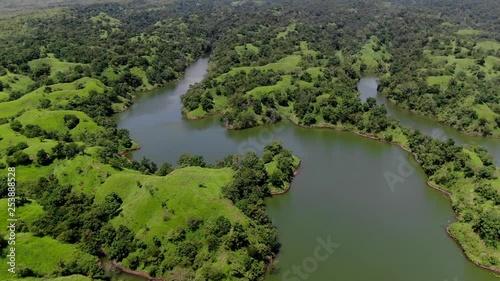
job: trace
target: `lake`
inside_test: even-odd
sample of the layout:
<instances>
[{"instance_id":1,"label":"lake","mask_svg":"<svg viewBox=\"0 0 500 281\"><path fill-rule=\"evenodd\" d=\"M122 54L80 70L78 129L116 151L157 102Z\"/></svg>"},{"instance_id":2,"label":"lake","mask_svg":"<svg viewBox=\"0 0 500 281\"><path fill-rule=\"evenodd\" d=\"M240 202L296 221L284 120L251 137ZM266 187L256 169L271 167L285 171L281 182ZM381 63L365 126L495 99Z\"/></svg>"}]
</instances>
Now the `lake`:
<instances>
[{"instance_id":1,"label":"lake","mask_svg":"<svg viewBox=\"0 0 500 281\"><path fill-rule=\"evenodd\" d=\"M267 281L330 280L355 281L363 280L406 281L483 281L498 280L493 274L474 265L466 259L461 250L447 234L445 228L455 218L450 203L444 195L426 185L426 176L410 155L396 146L361 137L351 133L322 129L304 129L287 122L239 131L228 131L222 127L217 116L197 121L186 120L181 114L180 96L187 91L189 85L202 80L207 71L208 59L204 57L188 68L184 78L177 83L141 96L130 109L115 116L120 128L128 128L132 139L139 143L143 148L129 155L138 160L146 156L160 165L164 162L175 163L181 153L202 154L209 163L228 155L253 150L261 154L264 145L274 140L280 140L302 160L300 172L294 179L290 192L267 199L268 212L279 231L279 239L282 246L278 258L278 271L265 277ZM389 114L401 118L401 122L429 134L442 130L446 136L457 137L457 142L467 142L470 138L429 120L389 106ZM382 97L376 95L376 79L368 78L360 81L361 98L375 95L378 101L385 103ZM392 186L385 178L389 172L405 177L404 182ZM493 139L492 148L498 160L499 149ZM491 140L470 137L475 141L487 143Z\"/></svg>"}]
</instances>

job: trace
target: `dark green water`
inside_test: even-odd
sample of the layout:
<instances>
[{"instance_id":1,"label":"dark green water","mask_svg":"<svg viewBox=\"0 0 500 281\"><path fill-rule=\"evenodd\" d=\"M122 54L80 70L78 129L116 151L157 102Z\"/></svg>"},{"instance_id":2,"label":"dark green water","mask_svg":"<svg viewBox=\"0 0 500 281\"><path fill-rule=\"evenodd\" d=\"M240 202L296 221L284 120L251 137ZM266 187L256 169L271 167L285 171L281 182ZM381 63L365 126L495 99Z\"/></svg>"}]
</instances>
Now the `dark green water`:
<instances>
[{"instance_id":1,"label":"dark green water","mask_svg":"<svg viewBox=\"0 0 500 281\"><path fill-rule=\"evenodd\" d=\"M166 162L174 163L182 152L204 155L207 160L213 161L227 155L252 150L260 152L265 144L275 139L283 141L286 147L292 149L302 160L301 170L294 180L289 193L271 198L267 201L269 213L280 233L281 251L278 257L278 272L265 277L267 281L330 280L353 281L365 280L396 281L488 281L498 280L492 274L475 266L466 259L459 248L446 234L445 228L453 218L451 204L442 194L426 186L423 172L407 153L397 147L347 133L321 129L303 129L286 122L242 131L228 131L221 127L217 117L199 121L189 121L182 118L180 111L181 106L179 98L191 84L201 80L205 76L208 59L201 59L188 69L184 79L175 85L141 97L129 110L118 115L116 119L120 127L129 129L132 138L143 147L131 156L137 160L145 156L159 163ZM388 174L400 176L404 181L392 185L385 179ZM320 246L328 240L335 246L330 253Z\"/></svg>"}]
</instances>

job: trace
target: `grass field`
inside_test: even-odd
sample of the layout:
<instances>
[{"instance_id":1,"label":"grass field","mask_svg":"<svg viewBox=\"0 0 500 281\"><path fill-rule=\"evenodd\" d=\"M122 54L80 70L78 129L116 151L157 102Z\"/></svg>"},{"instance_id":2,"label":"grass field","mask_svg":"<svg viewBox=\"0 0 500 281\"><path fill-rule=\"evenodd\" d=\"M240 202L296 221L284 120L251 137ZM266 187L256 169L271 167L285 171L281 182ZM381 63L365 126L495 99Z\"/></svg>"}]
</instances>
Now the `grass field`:
<instances>
[{"instance_id":1,"label":"grass field","mask_svg":"<svg viewBox=\"0 0 500 281\"><path fill-rule=\"evenodd\" d=\"M259 52L259 48L255 46L254 45L249 43L244 46L240 45L235 47L235 51L241 56L245 50L250 51L248 52L253 53L255 54Z\"/></svg>"},{"instance_id":2,"label":"grass field","mask_svg":"<svg viewBox=\"0 0 500 281\"><path fill-rule=\"evenodd\" d=\"M283 89L283 90L288 87L291 86L291 76L289 75L283 75L281 80L279 81L274 85L257 87L249 91L248 94L249 94L256 97L260 97L271 92L276 90Z\"/></svg>"},{"instance_id":3,"label":"grass field","mask_svg":"<svg viewBox=\"0 0 500 281\"><path fill-rule=\"evenodd\" d=\"M79 250L76 245L66 244L60 242L54 239L47 237L35 237L28 233L17 233L16 238L16 246L17 266L28 267L38 274L43 275L49 275L59 268L59 263L62 261L68 263L75 260L92 262L97 263L97 258L91 256ZM12 276L7 270L6 256L2 256L0 259L0 280L11 280ZM64 280L72 280L70 279L59 279ZM40 262L42 258L44 262Z\"/></svg>"},{"instance_id":4,"label":"grass field","mask_svg":"<svg viewBox=\"0 0 500 281\"><path fill-rule=\"evenodd\" d=\"M294 32L297 24L293 23L286 27L287 28L283 31L278 33L276 37L277 39L284 38L289 34L287 33Z\"/></svg>"},{"instance_id":5,"label":"grass field","mask_svg":"<svg viewBox=\"0 0 500 281\"><path fill-rule=\"evenodd\" d=\"M283 58L276 62L261 66L252 67L248 66L242 67L237 67L232 69L227 73L221 75L218 79L221 80L224 76L229 75L233 75L242 71L248 72L253 69L264 70L268 70L281 71L290 72L297 69L300 69L299 64L301 60L301 55L290 55Z\"/></svg>"},{"instance_id":6,"label":"grass field","mask_svg":"<svg viewBox=\"0 0 500 281\"><path fill-rule=\"evenodd\" d=\"M309 45L308 42L304 41L301 41L299 46L300 52L295 52L297 53L305 56L310 55L314 57L316 56L318 52L314 50L309 49Z\"/></svg>"},{"instance_id":7,"label":"grass field","mask_svg":"<svg viewBox=\"0 0 500 281\"><path fill-rule=\"evenodd\" d=\"M135 231L137 237L146 243L152 245L154 236L162 241L162 249L168 253L174 253L177 246L168 240L177 229L186 227L188 219L194 217L204 220L203 227L211 225L220 216L226 216L232 223L239 222L246 227L249 223L247 217L227 199L222 198L221 187L225 184L231 182L234 171L228 168L218 169L212 169L196 167L187 167L176 170L164 177L142 175L136 172L124 171L111 175L95 192L97 202L103 200L105 196L111 192L116 192L123 200L121 214L112 220L113 226L124 225ZM225 262L227 254L235 254L220 248L214 259L206 262L226 271L232 266ZM196 241L204 241L205 237L204 231L188 232L186 239ZM209 254L204 246L199 254L204 255ZM140 251L131 254L130 258L141 254ZM126 267L129 261L127 259L123 263Z\"/></svg>"},{"instance_id":8,"label":"grass field","mask_svg":"<svg viewBox=\"0 0 500 281\"><path fill-rule=\"evenodd\" d=\"M21 134L13 131L8 124L3 124L5 125L0 125L0 135L3 139L0 142L0 157L5 156L4 151L9 147L17 144L21 142L26 142L29 147L23 151L32 157L33 157L39 149L44 149L49 152L51 148L57 144L57 142L53 140L44 140L42 141L38 138L28 138Z\"/></svg>"},{"instance_id":9,"label":"grass field","mask_svg":"<svg viewBox=\"0 0 500 281\"><path fill-rule=\"evenodd\" d=\"M117 73L118 70L116 70L111 67L107 67L102 73L102 76L106 77L109 81L113 81L115 80L119 77Z\"/></svg>"},{"instance_id":10,"label":"grass field","mask_svg":"<svg viewBox=\"0 0 500 281\"><path fill-rule=\"evenodd\" d=\"M443 88L447 86L452 77L450 76L429 76L427 79L427 83L430 85L439 85Z\"/></svg>"},{"instance_id":11,"label":"grass field","mask_svg":"<svg viewBox=\"0 0 500 281\"><path fill-rule=\"evenodd\" d=\"M102 93L106 87L103 83L98 80L91 78L82 78L71 83L57 84L51 86L53 92L49 93L45 93L44 88L40 88L32 92L27 94L16 100L7 102L0 103L0 118L13 116L23 109L26 110L36 109L40 104L40 99L45 98L51 100L52 104L57 104L62 105L66 104L68 100L76 96L84 97L88 96L89 92L93 90Z\"/></svg>"},{"instance_id":12,"label":"grass field","mask_svg":"<svg viewBox=\"0 0 500 281\"><path fill-rule=\"evenodd\" d=\"M221 199L221 187L232 180L233 171L229 169L206 169L198 167L187 167L173 172L165 177L147 176L136 173L126 172L117 173L108 178L102 186L96 190L96 200L101 200L111 192L116 192L123 200L123 210L121 215L113 220L113 224L117 225L122 224L126 225L135 231L145 235L146 225L149 230L147 236L161 234L161 232L184 224L189 216L198 216L207 218L224 214L234 220L244 220L245 218L240 211L233 206L227 199ZM161 203L167 200L167 206L170 211L168 222L163 221L164 210ZM200 184L204 184L207 188L199 188ZM143 187L137 187L139 181Z\"/></svg>"},{"instance_id":13,"label":"grass field","mask_svg":"<svg viewBox=\"0 0 500 281\"><path fill-rule=\"evenodd\" d=\"M286 72L290 72L301 69L299 65L301 59L301 55L291 55L282 59L275 63L271 63L263 66L253 67L242 67L234 68L230 71L216 78L217 80L222 81L228 75L233 75L243 70L247 73L253 69L267 70L271 69L277 71L281 70ZM291 85L291 75L282 75L280 81L273 85L257 87L247 92L247 94L256 97L261 97L266 94L268 94L276 90L283 89L283 90ZM213 95L214 96L214 111L216 112L223 111L226 107L227 101L227 97ZM192 111L186 113L189 118L202 118L208 114L200 107ZM321 67L315 67L305 70L309 72L314 78L321 74ZM299 84L304 87L309 87L312 85L304 81L299 81Z\"/></svg>"},{"instance_id":14,"label":"grass field","mask_svg":"<svg viewBox=\"0 0 500 281\"><path fill-rule=\"evenodd\" d=\"M381 44L379 39L375 36L372 36L367 44L364 45L360 51L356 56L358 60L357 64L357 68L360 69L363 63L366 67L365 72L378 72L379 65L385 66L387 63L383 62L393 57L387 51L385 45Z\"/></svg>"},{"instance_id":15,"label":"grass field","mask_svg":"<svg viewBox=\"0 0 500 281\"><path fill-rule=\"evenodd\" d=\"M78 191L88 194L92 194L99 189L101 184L105 182L108 177L118 172L109 165L100 163L96 157L80 155L71 160L60 160L53 165L53 172L58 178L61 184L70 184Z\"/></svg>"},{"instance_id":16,"label":"grass field","mask_svg":"<svg viewBox=\"0 0 500 281\"><path fill-rule=\"evenodd\" d=\"M63 73L67 73L69 72L77 66L85 66L85 64L77 63L64 62L54 57L54 54L48 54L48 57L39 59L33 60L28 63L31 69L35 69L42 64L45 64L50 65L51 69L50 78L56 78L56 74L59 72Z\"/></svg>"},{"instance_id":17,"label":"grass field","mask_svg":"<svg viewBox=\"0 0 500 281\"><path fill-rule=\"evenodd\" d=\"M27 92L30 85L34 84L34 81L30 78L26 76L17 74L7 73L7 75L1 76L0 77L0 81L3 83L4 87L9 84L12 90L24 93ZM7 92L9 90L4 89L4 92Z\"/></svg>"},{"instance_id":18,"label":"grass field","mask_svg":"<svg viewBox=\"0 0 500 281\"><path fill-rule=\"evenodd\" d=\"M142 79L143 83L143 85L138 89L141 90L151 90L155 88L154 86L150 84L147 78L146 73L145 71L137 67L134 67L130 69L130 72ZM114 77L116 79L117 77L118 76Z\"/></svg>"},{"instance_id":19,"label":"grass field","mask_svg":"<svg viewBox=\"0 0 500 281\"><path fill-rule=\"evenodd\" d=\"M249 72L253 69L263 70L267 70L282 71L289 73L295 70L301 70L299 64L301 60L301 55L290 55L274 63L271 63L263 66L251 67L237 67L232 69L228 72L221 75L216 80L221 81L228 75L234 75L242 71ZM258 87L250 91L249 90L249 94L260 96L261 95L283 87L289 85L291 81L291 76L287 75L283 75L281 80L275 85ZM188 113L188 116L195 117L203 117L206 113L200 108L195 110ZM216 100L216 107L221 107L220 100L218 103ZM311 70L313 73L317 70Z\"/></svg>"},{"instance_id":20,"label":"grass field","mask_svg":"<svg viewBox=\"0 0 500 281\"><path fill-rule=\"evenodd\" d=\"M457 35L465 36L478 35L482 33L482 31L473 29L461 29L456 32Z\"/></svg>"},{"instance_id":21,"label":"grass field","mask_svg":"<svg viewBox=\"0 0 500 281\"><path fill-rule=\"evenodd\" d=\"M477 49L479 49L483 51L487 51L491 50L496 51L500 49L500 43L492 41L484 41L477 43L475 47Z\"/></svg>"},{"instance_id":22,"label":"grass field","mask_svg":"<svg viewBox=\"0 0 500 281\"><path fill-rule=\"evenodd\" d=\"M78 125L74 129L69 130L72 136L77 136L85 132L94 132L98 130L102 130L102 127L100 127L88 116L84 113L79 111L62 110L54 111L30 110L25 113L16 119L24 125L30 124L34 124L38 125L43 129L47 131L55 131L61 133L68 131L68 129L65 124L64 117L66 115L75 115L80 121Z\"/></svg>"},{"instance_id":23,"label":"grass field","mask_svg":"<svg viewBox=\"0 0 500 281\"><path fill-rule=\"evenodd\" d=\"M117 27L121 25L121 21L112 17L103 12L100 12L97 16L93 16L90 20L91 20L93 24L98 24L104 26Z\"/></svg>"}]
</instances>

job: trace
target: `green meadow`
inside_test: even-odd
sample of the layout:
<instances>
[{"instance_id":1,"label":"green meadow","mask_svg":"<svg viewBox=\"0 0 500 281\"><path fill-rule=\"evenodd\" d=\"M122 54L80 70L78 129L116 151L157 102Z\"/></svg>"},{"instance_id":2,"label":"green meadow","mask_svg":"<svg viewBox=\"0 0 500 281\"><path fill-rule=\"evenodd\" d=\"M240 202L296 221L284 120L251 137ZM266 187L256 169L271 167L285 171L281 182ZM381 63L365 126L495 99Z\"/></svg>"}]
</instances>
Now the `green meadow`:
<instances>
[{"instance_id":1,"label":"green meadow","mask_svg":"<svg viewBox=\"0 0 500 281\"><path fill-rule=\"evenodd\" d=\"M58 73L58 72L63 73L68 73L78 66L84 66L87 64L76 63L64 62L54 57L54 54L53 54L48 53L46 58L43 58L30 61L28 64L30 68L35 69L39 67L44 64L50 66L50 73L49 77L52 78L56 78Z\"/></svg>"},{"instance_id":2,"label":"green meadow","mask_svg":"<svg viewBox=\"0 0 500 281\"><path fill-rule=\"evenodd\" d=\"M17 100L0 103L0 118L13 116L17 114L22 110L30 110L39 108L41 99L49 99L53 105L60 105L62 106L68 103L68 101L77 96L82 97L87 97L92 90L102 94L106 86L98 80L86 77L70 83L55 84L50 86L51 92L44 91L47 86L38 89L32 92L26 94Z\"/></svg>"}]
</instances>

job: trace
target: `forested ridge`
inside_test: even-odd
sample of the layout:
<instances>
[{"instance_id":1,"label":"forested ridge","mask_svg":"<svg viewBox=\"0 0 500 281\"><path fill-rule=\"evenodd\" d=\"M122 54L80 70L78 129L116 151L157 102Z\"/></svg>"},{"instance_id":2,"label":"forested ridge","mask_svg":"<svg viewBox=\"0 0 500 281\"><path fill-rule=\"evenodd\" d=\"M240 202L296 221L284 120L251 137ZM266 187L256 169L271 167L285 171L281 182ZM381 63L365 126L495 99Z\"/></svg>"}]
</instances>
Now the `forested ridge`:
<instances>
[{"instance_id":1,"label":"forested ridge","mask_svg":"<svg viewBox=\"0 0 500 281\"><path fill-rule=\"evenodd\" d=\"M371 98L361 103L356 86L361 76L374 73L380 76L380 91L399 106L433 117L464 132L486 136L499 136L500 42L498 15L499 7L495 1L309 1L247 2L190 0L160 5L145 1L83 5L41 11L0 20L0 169L5 176L8 166L17 168L17 206L20 211L19 234L26 242L23 255L34 257L18 265L17 278L31 277L50 278L78 274L93 278L103 278L104 270L97 265L98 258L106 257L121 262L125 267L169 280L260 280L279 249L277 234L265 211L264 198L288 185L300 161L279 143L266 145L262 159L253 153L225 158L214 164L206 163L202 156L182 154L174 165L167 163L159 165L146 158L141 161L130 161L119 154L138 148L125 129L118 129L110 116L128 107L136 95L180 78L189 64L209 53L211 61L208 76L182 97L184 115L193 119L219 113L224 125L231 129L243 129L288 119L301 126L334 128L358 133L402 146L414 154L432 183L452 194L452 203L458 219L449 229L472 261L495 270L500 268L500 226L499 173L491 156L481 147L460 147L451 141L443 142L404 127ZM51 248L54 256L41 263L35 258ZM1 179L1 200L6 206L7 180ZM0 244L4 252L7 244L2 240Z\"/></svg>"}]
</instances>

